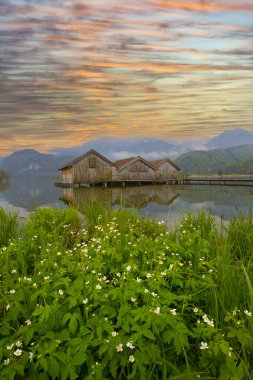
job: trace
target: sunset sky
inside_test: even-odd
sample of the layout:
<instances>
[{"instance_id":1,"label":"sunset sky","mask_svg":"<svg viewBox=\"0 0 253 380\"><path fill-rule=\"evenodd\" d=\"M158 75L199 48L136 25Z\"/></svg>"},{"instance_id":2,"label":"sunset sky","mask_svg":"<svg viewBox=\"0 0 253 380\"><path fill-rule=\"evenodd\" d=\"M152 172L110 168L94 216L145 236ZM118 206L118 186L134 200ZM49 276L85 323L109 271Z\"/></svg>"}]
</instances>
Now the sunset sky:
<instances>
[{"instance_id":1,"label":"sunset sky","mask_svg":"<svg viewBox=\"0 0 253 380\"><path fill-rule=\"evenodd\" d=\"M4 156L13 151L30 147L44 152L54 148L75 146L95 138L149 136L169 140L199 139L238 127L253 131L253 1L227 0L208 1L172 0L91 0L84 1L50 0L12 1L0 0L0 156Z\"/></svg>"}]
</instances>

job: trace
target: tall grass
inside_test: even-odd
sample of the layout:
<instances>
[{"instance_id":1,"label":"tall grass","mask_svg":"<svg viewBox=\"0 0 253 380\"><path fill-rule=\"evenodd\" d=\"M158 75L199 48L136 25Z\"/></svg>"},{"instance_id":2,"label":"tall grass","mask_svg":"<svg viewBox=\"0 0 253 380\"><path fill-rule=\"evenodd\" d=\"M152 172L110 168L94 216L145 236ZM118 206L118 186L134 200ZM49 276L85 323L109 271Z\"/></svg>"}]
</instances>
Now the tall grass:
<instances>
[{"instance_id":1,"label":"tall grass","mask_svg":"<svg viewBox=\"0 0 253 380\"><path fill-rule=\"evenodd\" d=\"M18 212L12 211L7 211L0 207L0 246L6 246L9 242L10 240L15 238L18 236L19 230L19 219Z\"/></svg>"}]
</instances>

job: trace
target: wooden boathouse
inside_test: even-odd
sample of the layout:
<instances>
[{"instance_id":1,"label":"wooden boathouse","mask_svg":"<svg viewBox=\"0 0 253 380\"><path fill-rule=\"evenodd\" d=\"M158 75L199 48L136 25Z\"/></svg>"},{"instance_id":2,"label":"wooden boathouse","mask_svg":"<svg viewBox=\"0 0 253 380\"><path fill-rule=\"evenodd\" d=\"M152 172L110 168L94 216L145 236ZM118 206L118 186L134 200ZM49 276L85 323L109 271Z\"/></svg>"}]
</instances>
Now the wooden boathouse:
<instances>
[{"instance_id":1,"label":"wooden boathouse","mask_svg":"<svg viewBox=\"0 0 253 380\"><path fill-rule=\"evenodd\" d=\"M141 157L140 156L128 158L114 162L111 161L96 151L92 149L79 157L72 160L63 167L59 169L62 173L62 182L58 184L66 187L88 185L103 185L103 186L120 184L124 186L131 183L143 184L144 183L178 183L179 178L180 168L169 159L163 159L152 161L148 161Z\"/></svg>"}]
</instances>

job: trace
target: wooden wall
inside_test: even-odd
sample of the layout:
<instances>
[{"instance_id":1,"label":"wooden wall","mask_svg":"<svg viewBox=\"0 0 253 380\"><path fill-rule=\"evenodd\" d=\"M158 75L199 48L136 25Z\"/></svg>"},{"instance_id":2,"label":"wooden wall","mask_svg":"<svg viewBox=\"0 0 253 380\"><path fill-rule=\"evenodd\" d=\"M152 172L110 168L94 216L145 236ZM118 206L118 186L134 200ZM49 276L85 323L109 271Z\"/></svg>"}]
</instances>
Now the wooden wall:
<instances>
[{"instance_id":1,"label":"wooden wall","mask_svg":"<svg viewBox=\"0 0 253 380\"><path fill-rule=\"evenodd\" d=\"M171 162L166 161L160 166L159 167L157 171L157 178L166 179L166 178L168 179L172 177L173 176L177 176L179 172L174 166L169 163Z\"/></svg>"},{"instance_id":2,"label":"wooden wall","mask_svg":"<svg viewBox=\"0 0 253 380\"><path fill-rule=\"evenodd\" d=\"M144 163L140 160L138 160L119 171L117 175L120 180L151 180L155 178L155 174L157 172L149 166Z\"/></svg>"},{"instance_id":3,"label":"wooden wall","mask_svg":"<svg viewBox=\"0 0 253 380\"><path fill-rule=\"evenodd\" d=\"M79 183L83 184L88 183L93 184L91 183L107 181L111 180L112 175L112 171L110 165L95 154L90 154L81 160L72 167L74 172L73 177L73 183L77 184ZM95 167L90 167L91 161L93 166L95 161Z\"/></svg>"},{"instance_id":4,"label":"wooden wall","mask_svg":"<svg viewBox=\"0 0 253 380\"><path fill-rule=\"evenodd\" d=\"M62 170L62 174L63 182L66 183L72 183L73 181L73 177L72 179L73 173L73 169L72 167L70 168L66 168Z\"/></svg>"}]
</instances>

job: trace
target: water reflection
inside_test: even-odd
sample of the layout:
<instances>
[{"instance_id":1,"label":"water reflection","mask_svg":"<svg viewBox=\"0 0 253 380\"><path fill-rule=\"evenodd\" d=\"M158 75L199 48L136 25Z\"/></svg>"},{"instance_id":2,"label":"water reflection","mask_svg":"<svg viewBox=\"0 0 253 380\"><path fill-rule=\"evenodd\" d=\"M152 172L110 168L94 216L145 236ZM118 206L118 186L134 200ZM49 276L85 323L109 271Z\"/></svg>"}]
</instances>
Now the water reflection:
<instances>
[{"instance_id":1,"label":"water reflection","mask_svg":"<svg viewBox=\"0 0 253 380\"><path fill-rule=\"evenodd\" d=\"M76 206L80 206L82 203L86 203L92 201L100 201L109 206L121 205L128 208L142 209L146 207L151 203L158 203L156 204L167 206L173 202L179 195L179 188L166 186L162 185L163 186L145 186L131 187L109 188L106 189L97 187L89 188L67 188L63 189L62 200L68 204Z\"/></svg>"},{"instance_id":2,"label":"water reflection","mask_svg":"<svg viewBox=\"0 0 253 380\"><path fill-rule=\"evenodd\" d=\"M149 217L169 220L171 225L180 218L183 213L188 210L196 211L204 208L219 218L226 220L236 215L240 212L245 215L253 210L253 188L245 187L194 186L183 186L155 185L128 187L108 188L106 189L98 187L88 188L59 188L54 186L55 179L49 178L28 177L24 179L20 178L12 178L9 183L0 182L0 204L16 206L21 209L32 211L35 207L44 206L66 207L70 205L77 207L81 204L86 202L99 200L109 206L116 207L122 206L137 209L140 215Z\"/></svg>"}]
</instances>

